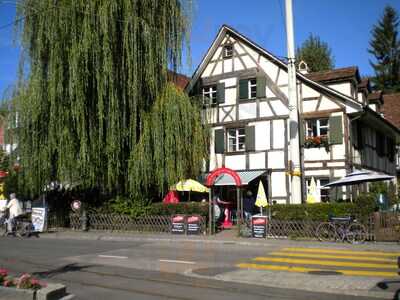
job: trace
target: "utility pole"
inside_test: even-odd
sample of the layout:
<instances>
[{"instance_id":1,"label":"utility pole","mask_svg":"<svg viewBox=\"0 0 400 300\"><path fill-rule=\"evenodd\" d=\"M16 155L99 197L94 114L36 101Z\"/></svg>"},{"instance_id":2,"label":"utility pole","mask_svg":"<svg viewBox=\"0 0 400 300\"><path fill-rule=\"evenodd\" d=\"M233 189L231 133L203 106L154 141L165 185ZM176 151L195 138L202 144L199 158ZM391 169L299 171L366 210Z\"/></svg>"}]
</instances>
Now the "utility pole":
<instances>
[{"instance_id":1,"label":"utility pole","mask_svg":"<svg viewBox=\"0 0 400 300\"><path fill-rule=\"evenodd\" d=\"M286 20L287 45L288 57L288 86L289 108L289 128L290 142L289 161L291 173L291 191L290 204L297 204L302 202L301 179L300 149L299 138L299 114L298 109L297 86L296 74L295 55L293 21L292 0L285 0Z\"/></svg>"}]
</instances>

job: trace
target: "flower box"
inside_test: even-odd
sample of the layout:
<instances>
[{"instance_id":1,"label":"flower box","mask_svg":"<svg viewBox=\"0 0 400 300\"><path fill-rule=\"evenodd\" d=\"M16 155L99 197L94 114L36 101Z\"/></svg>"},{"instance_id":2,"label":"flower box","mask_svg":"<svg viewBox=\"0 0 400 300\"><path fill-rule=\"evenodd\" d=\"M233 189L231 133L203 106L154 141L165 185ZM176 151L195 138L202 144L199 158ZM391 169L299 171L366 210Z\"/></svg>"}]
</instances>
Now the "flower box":
<instances>
[{"instance_id":1,"label":"flower box","mask_svg":"<svg viewBox=\"0 0 400 300\"><path fill-rule=\"evenodd\" d=\"M328 137L326 136L316 136L314 137L306 137L304 143L304 148L315 148L324 147L326 151L329 151L329 144Z\"/></svg>"}]
</instances>

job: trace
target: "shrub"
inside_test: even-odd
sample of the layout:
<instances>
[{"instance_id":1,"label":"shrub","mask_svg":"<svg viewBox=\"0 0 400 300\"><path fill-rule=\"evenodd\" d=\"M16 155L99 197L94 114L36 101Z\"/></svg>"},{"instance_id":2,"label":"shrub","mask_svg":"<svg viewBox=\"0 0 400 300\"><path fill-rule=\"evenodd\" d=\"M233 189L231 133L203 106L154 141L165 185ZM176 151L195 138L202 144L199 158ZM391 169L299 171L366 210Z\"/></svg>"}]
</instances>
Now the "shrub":
<instances>
[{"instance_id":1,"label":"shrub","mask_svg":"<svg viewBox=\"0 0 400 300\"><path fill-rule=\"evenodd\" d=\"M94 208L90 208L90 211L96 213L113 214L117 214L128 215L132 217L138 217L146 214L149 209L150 205L150 200L144 198L136 199L131 199L119 196L108 200L105 204L100 207Z\"/></svg>"},{"instance_id":2,"label":"shrub","mask_svg":"<svg viewBox=\"0 0 400 300\"><path fill-rule=\"evenodd\" d=\"M177 204L171 204L155 203L150 206L147 212L148 215L165 215L184 214L188 215L195 214L200 215L206 217L208 216L208 203L196 202L182 202Z\"/></svg>"},{"instance_id":3,"label":"shrub","mask_svg":"<svg viewBox=\"0 0 400 300\"><path fill-rule=\"evenodd\" d=\"M355 210L355 205L352 203L317 203L313 204L295 204L291 205L281 204L273 205L271 208L272 217L276 219L285 220L305 220L320 221L324 221L328 220L329 215L340 216L350 215L354 214Z\"/></svg>"},{"instance_id":4,"label":"shrub","mask_svg":"<svg viewBox=\"0 0 400 300\"><path fill-rule=\"evenodd\" d=\"M341 203L326 203L304 204L291 204L293 205L279 204L273 205L271 208L272 217L276 219L285 220L302 220L323 221L327 221L330 215L339 217L352 215L358 218L364 219L374 212L376 207L376 203L372 195L368 194L361 195L352 203L345 202Z\"/></svg>"},{"instance_id":5,"label":"shrub","mask_svg":"<svg viewBox=\"0 0 400 300\"><path fill-rule=\"evenodd\" d=\"M208 203L196 202L181 202L177 204L163 204L162 202L150 203L152 201L145 199L137 199L133 200L121 197L117 197L110 200L100 207L96 208L90 208L90 211L94 213L111 214L117 214L128 215L135 218L145 215L169 215L167 216L178 214L195 214L203 216L208 216Z\"/></svg>"}]
</instances>

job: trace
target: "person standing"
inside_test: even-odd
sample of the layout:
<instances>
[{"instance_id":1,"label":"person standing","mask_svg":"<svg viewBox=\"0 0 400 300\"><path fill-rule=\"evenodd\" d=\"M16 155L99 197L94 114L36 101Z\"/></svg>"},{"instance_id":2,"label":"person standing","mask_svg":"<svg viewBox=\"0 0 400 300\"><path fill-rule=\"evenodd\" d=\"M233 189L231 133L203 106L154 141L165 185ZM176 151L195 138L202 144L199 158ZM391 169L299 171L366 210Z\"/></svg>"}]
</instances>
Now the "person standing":
<instances>
[{"instance_id":1,"label":"person standing","mask_svg":"<svg viewBox=\"0 0 400 300\"><path fill-rule=\"evenodd\" d=\"M12 232L14 226L15 220L15 218L23 214L22 206L21 205L20 201L16 198L16 194L15 193L11 193L13 194L10 194L10 200L7 205L6 208L9 209L8 229L9 232Z\"/></svg>"},{"instance_id":2,"label":"person standing","mask_svg":"<svg viewBox=\"0 0 400 300\"><path fill-rule=\"evenodd\" d=\"M246 195L243 200L243 206L244 214L246 219L249 220L253 214L254 210L255 203L255 199L251 191L249 189L246 193Z\"/></svg>"}]
</instances>

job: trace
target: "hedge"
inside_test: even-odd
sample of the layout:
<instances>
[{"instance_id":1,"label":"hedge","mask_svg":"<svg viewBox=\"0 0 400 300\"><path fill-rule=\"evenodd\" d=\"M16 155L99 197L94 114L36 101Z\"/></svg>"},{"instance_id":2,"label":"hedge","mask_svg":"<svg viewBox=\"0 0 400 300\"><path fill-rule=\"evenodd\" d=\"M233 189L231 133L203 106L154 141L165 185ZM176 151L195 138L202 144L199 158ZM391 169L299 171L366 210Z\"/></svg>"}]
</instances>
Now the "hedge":
<instances>
[{"instance_id":1,"label":"hedge","mask_svg":"<svg viewBox=\"0 0 400 300\"><path fill-rule=\"evenodd\" d=\"M208 203L194 202L183 202L176 204L171 204L155 203L151 205L148 209L146 213L148 215L165 215L184 214L188 215L195 214L207 217L209 212L208 207Z\"/></svg>"},{"instance_id":2,"label":"hedge","mask_svg":"<svg viewBox=\"0 0 400 300\"><path fill-rule=\"evenodd\" d=\"M360 219L364 219L370 215L376 208L376 202L374 198L371 194L365 194L360 196L352 203L345 202L339 203L326 203L304 204L293 204L289 205L283 204L276 204L271 207L271 214L274 219L285 220L301 220L324 221L328 220L329 215L336 216L355 216ZM208 218L208 203L196 202L181 202L177 204L164 204L160 202L149 204L143 204L143 202L128 201L123 199L113 200L111 204L93 210L102 213L113 213L129 215L133 217L138 217L142 215L164 215L184 214L188 215L193 214L197 214Z\"/></svg>"},{"instance_id":3,"label":"hedge","mask_svg":"<svg viewBox=\"0 0 400 300\"><path fill-rule=\"evenodd\" d=\"M364 194L357 197L354 202L328 203L302 204L294 204L290 205L282 204L276 204L271 207L271 214L274 219L285 220L302 220L323 221L327 221L330 215L338 217L347 216L354 216L360 219L365 219L375 211L376 207L376 200L370 195Z\"/></svg>"}]
</instances>

